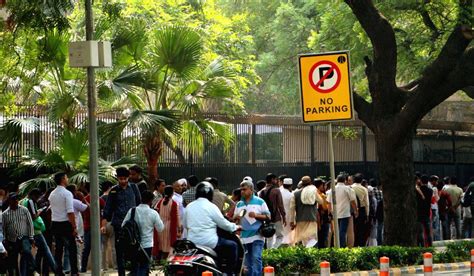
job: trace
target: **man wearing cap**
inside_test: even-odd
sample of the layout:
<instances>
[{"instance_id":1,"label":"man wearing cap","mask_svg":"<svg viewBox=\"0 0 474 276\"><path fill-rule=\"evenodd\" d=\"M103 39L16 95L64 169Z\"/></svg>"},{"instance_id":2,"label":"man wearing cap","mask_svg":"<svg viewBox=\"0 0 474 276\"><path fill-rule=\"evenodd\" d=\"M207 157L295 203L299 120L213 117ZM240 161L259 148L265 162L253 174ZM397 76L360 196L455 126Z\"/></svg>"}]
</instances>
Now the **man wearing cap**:
<instances>
[{"instance_id":1,"label":"man wearing cap","mask_svg":"<svg viewBox=\"0 0 474 276\"><path fill-rule=\"evenodd\" d=\"M264 237L260 235L259 230L262 224L262 221L269 219L271 217L270 212L264 200L254 195L254 186L252 182L244 181L240 185L242 199L237 203L234 215L234 219L238 218L241 211L246 209L246 214L240 220L240 224L242 227L241 239L246 251L244 264L247 270L246 276L258 276L262 275L262 254L264 243Z\"/></svg>"},{"instance_id":2,"label":"man wearing cap","mask_svg":"<svg viewBox=\"0 0 474 276\"><path fill-rule=\"evenodd\" d=\"M269 173L266 177L266 187L261 191L259 193L260 198L264 199L271 213L271 220L275 225L276 230L275 234L275 238L274 243L272 238L266 241L269 243L267 244L268 248L278 248L281 244L283 240L283 227L286 226L286 215L285 210L283 204L281 192L278 186L278 179L275 174Z\"/></svg>"},{"instance_id":3,"label":"man wearing cap","mask_svg":"<svg viewBox=\"0 0 474 276\"><path fill-rule=\"evenodd\" d=\"M302 185L302 189L295 192L290 204L290 222L292 229L295 229L295 243L301 241L307 247L314 247L317 243L317 232L318 226L317 219L317 203L322 204L323 202L309 176L305 176L301 178Z\"/></svg>"},{"instance_id":4,"label":"man wearing cap","mask_svg":"<svg viewBox=\"0 0 474 276\"><path fill-rule=\"evenodd\" d=\"M281 185L280 189L282 196L283 205L285 209L286 217L286 221L289 222L290 220L290 203L293 196L292 191L291 193L293 181L291 178L284 178L282 182L282 187ZM288 222L287 225L284 227L283 232L284 238L282 244L288 245L292 245L293 243L293 238L294 232L291 228L290 224Z\"/></svg>"},{"instance_id":5,"label":"man wearing cap","mask_svg":"<svg viewBox=\"0 0 474 276\"><path fill-rule=\"evenodd\" d=\"M8 258L7 262L9 266L7 270L9 275L33 275L34 267L34 260L31 251L34 244L34 232L33 221L27 208L18 204L18 195L15 193L9 193L9 207L3 214L3 231L8 254ZM20 270L18 270L18 255L21 254L20 265Z\"/></svg>"}]
</instances>

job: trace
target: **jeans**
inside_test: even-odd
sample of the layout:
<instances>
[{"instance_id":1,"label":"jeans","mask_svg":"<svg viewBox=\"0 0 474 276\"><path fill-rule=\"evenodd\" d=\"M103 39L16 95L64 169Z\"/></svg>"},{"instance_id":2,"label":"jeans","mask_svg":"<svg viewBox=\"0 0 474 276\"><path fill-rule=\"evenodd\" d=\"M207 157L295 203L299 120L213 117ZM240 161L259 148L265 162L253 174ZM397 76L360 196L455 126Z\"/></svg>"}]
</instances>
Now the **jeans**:
<instances>
[{"instance_id":1,"label":"jeans","mask_svg":"<svg viewBox=\"0 0 474 276\"><path fill-rule=\"evenodd\" d=\"M71 268L71 274L78 274L78 270L77 247L75 239L73 235L73 230L72 226L69 221L61 222L54 222L53 220L51 230L56 243L55 254L55 259L57 266L57 272L61 275L63 268L63 264L62 260L64 248L67 248L69 255L69 260Z\"/></svg>"},{"instance_id":2,"label":"jeans","mask_svg":"<svg viewBox=\"0 0 474 276\"><path fill-rule=\"evenodd\" d=\"M427 218L419 218L418 223L418 244L419 246L430 247L432 246L431 231L431 221L429 217Z\"/></svg>"},{"instance_id":3,"label":"jeans","mask_svg":"<svg viewBox=\"0 0 474 276\"><path fill-rule=\"evenodd\" d=\"M450 238L450 227L448 223L448 217L447 213L440 213L440 219L442 231L442 239L445 240L449 240Z\"/></svg>"},{"instance_id":4,"label":"jeans","mask_svg":"<svg viewBox=\"0 0 474 276\"><path fill-rule=\"evenodd\" d=\"M148 260L147 261L139 262L134 262L132 265L132 275L135 276L145 276L149 275L150 264ZM152 248L144 248L145 251L148 255L150 258L151 254Z\"/></svg>"},{"instance_id":5,"label":"jeans","mask_svg":"<svg viewBox=\"0 0 474 276\"><path fill-rule=\"evenodd\" d=\"M238 246L236 242L231 240L226 239L219 237L218 242L214 250L215 250L218 255L225 257L227 261L226 265L225 270L226 273L231 274L234 272L234 267L238 262Z\"/></svg>"},{"instance_id":6,"label":"jeans","mask_svg":"<svg viewBox=\"0 0 474 276\"><path fill-rule=\"evenodd\" d=\"M262 254L264 242L261 240L257 240L252 243L244 244L244 246L246 251L245 260L245 266L247 269L247 276L259 276L263 274L262 259Z\"/></svg>"},{"instance_id":7,"label":"jeans","mask_svg":"<svg viewBox=\"0 0 474 276\"><path fill-rule=\"evenodd\" d=\"M471 238L472 236L472 218L464 217L463 220L462 224L463 234L463 238Z\"/></svg>"},{"instance_id":8,"label":"jeans","mask_svg":"<svg viewBox=\"0 0 474 276\"><path fill-rule=\"evenodd\" d=\"M80 271L83 272L87 272L88 260L90 254L91 248L91 232L90 230L86 230L85 232L84 230L84 247L82 252L81 261L81 267Z\"/></svg>"},{"instance_id":9,"label":"jeans","mask_svg":"<svg viewBox=\"0 0 474 276\"><path fill-rule=\"evenodd\" d=\"M432 222L433 236L433 240L435 241L439 241L441 237L440 236L440 219L438 211L438 209L432 209Z\"/></svg>"},{"instance_id":10,"label":"jeans","mask_svg":"<svg viewBox=\"0 0 474 276\"><path fill-rule=\"evenodd\" d=\"M8 242L6 249L8 253L8 257L7 262L9 267L7 269L9 275L24 275L26 276L34 274L34 259L31 250L32 248L31 243L28 237L23 237L22 239L15 242ZM21 255L20 262L20 270L18 270L18 257L19 253Z\"/></svg>"},{"instance_id":11,"label":"jeans","mask_svg":"<svg viewBox=\"0 0 474 276\"><path fill-rule=\"evenodd\" d=\"M383 243L383 235L384 225L383 221L377 220L377 245L382 245Z\"/></svg>"},{"instance_id":12,"label":"jeans","mask_svg":"<svg viewBox=\"0 0 474 276\"><path fill-rule=\"evenodd\" d=\"M453 212L448 212L448 222L447 226L448 239L451 239L451 231L450 227L452 222L454 222L455 226L456 235L455 237L456 239L460 239L461 237L461 222L460 207L459 207Z\"/></svg>"},{"instance_id":13,"label":"jeans","mask_svg":"<svg viewBox=\"0 0 474 276\"><path fill-rule=\"evenodd\" d=\"M347 243L346 244L348 226L349 224L349 217L345 218L340 218L338 219L339 227L339 236L340 248L342 248L346 247Z\"/></svg>"},{"instance_id":14,"label":"jeans","mask_svg":"<svg viewBox=\"0 0 474 276\"><path fill-rule=\"evenodd\" d=\"M54 271L56 271L57 267L56 263L49 247L44 236L42 234L38 234L34 236L35 244L37 248L36 261L36 265L37 271L41 271L43 276L48 274L48 267L52 269ZM42 262L43 258L47 262ZM43 267L41 267L41 263L43 263Z\"/></svg>"},{"instance_id":15,"label":"jeans","mask_svg":"<svg viewBox=\"0 0 474 276\"><path fill-rule=\"evenodd\" d=\"M119 226L112 226L114 227L115 239L116 259L118 274L120 276L125 276L124 258L123 257L124 255L123 248L121 247L119 238L121 234L122 228Z\"/></svg>"},{"instance_id":16,"label":"jeans","mask_svg":"<svg viewBox=\"0 0 474 276\"><path fill-rule=\"evenodd\" d=\"M330 227L330 223L323 223L321 224L321 228L318 232L318 248L327 248L328 246L328 238Z\"/></svg>"}]
</instances>

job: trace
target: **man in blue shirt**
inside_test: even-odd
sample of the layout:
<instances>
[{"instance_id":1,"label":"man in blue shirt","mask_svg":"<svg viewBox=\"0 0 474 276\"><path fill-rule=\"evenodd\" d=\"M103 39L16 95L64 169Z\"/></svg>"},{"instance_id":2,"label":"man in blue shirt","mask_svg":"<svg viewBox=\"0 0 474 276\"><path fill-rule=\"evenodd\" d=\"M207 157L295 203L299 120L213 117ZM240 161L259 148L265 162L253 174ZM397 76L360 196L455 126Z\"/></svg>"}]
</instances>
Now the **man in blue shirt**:
<instances>
[{"instance_id":1,"label":"man in blue shirt","mask_svg":"<svg viewBox=\"0 0 474 276\"><path fill-rule=\"evenodd\" d=\"M227 261L228 261L225 272L231 275L233 274L234 268L238 261L238 247L236 242L222 238L217 236L217 227L229 232L235 232L241 228L237 225L226 220L216 205L213 204L212 201L214 190L210 183L205 181L198 184L196 188L196 200L190 203L185 210L183 221L185 228L187 228L188 234L187 238L195 244L208 247L227 257Z\"/></svg>"},{"instance_id":2,"label":"man in blue shirt","mask_svg":"<svg viewBox=\"0 0 474 276\"><path fill-rule=\"evenodd\" d=\"M123 255L124 253L119 242L119 238L121 235L121 225L129 209L137 206L141 203L141 198L138 187L134 184L127 182L130 174L128 169L124 167L120 167L116 169L116 176L118 180L118 184L111 189L105 205L102 223L101 231L104 235L106 231L106 224L111 221L111 223L114 229L117 266L119 276L125 276L125 272Z\"/></svg>"},{"instance_id":3,"label":"man in blue shirt","mask_svg":"<svg viewBox=\"0 0 474 276\"><path fill-rule=\"evenodd\" d=\"M240 224L242 227L241 239L247 252L245 256L245 266L247 269L247 276L257 276L262 275L262 254L264 243L264 237L259 234L259 229L262 224L262 221L271 219L270 212L264 200L254 195L254 187L252 182L248 181L244 181L240 184L241 190L242 200L237 203L233 218L237 218L239 213L243 210L246 210L246 215L240 219Z\"/></svg>"}]
</instances>

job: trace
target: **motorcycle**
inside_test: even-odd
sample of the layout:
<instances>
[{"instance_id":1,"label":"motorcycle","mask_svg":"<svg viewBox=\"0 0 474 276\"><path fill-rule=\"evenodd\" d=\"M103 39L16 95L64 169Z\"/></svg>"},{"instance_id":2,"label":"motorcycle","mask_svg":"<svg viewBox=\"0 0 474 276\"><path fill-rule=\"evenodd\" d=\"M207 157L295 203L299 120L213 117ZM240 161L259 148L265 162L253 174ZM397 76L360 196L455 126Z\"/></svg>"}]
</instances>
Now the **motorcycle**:
<instances>
[{"instance_id":1,"label":"motorcycle","mask_svg":"<svg viewBox=\"0 0 474 276\"><path fill-rule=\"evenodd\" d=\"M186 239L175 241L173 253L168 258L167 263L167 267L165 275L174 276L189 276L193 275L200 276L205 271L210 271L213 275L218 276L228 275L223 272L226 271L227 261L224 257L220 256L211 248L204 246L197 245ZM218 228L217 233L219 237L234 241L237 243L238 249L238 263L235 264L233 274L238 275L242 275L245 251L245 250L240 238L237 234L228 232ZM245 216L246 210L242 210L239 214L239 218Z\"/></svg>"}]
</instances>

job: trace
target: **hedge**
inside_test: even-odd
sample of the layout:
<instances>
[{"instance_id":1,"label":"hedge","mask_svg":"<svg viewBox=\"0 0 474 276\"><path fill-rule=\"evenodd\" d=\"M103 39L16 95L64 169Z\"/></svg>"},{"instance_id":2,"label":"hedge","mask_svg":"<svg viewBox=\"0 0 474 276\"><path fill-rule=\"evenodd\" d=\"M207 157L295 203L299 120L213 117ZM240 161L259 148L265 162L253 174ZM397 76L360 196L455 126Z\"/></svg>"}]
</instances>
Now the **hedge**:
<instances>
[{"instance_id":1,"label":"hedge","mask_svg":"<svg viewBox=\"0 0 474 276\"><path fill-rule=\"evenodd\" d=\"M423 253L428 252L432 252L434 263L449 263L470 260L470 250L474 248L474 241L461 241L448 244L445 252L438 252L433 248L390 246L364 247L350 249L346 248L339 249L331 248L322 249L297 247L289 247L267 250L263 251L263 261L264 265L269 265L275 268L276 275L288 275L297 272L301 274L315 274L320 272L319 264L323 261L330 261L331 272L342 272L371 270L379 268L379 258L383 256L390 257L390 267L399 267L415 265L421 265L423 262Z\"/></svg>"}]
</instances>

